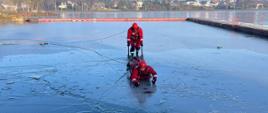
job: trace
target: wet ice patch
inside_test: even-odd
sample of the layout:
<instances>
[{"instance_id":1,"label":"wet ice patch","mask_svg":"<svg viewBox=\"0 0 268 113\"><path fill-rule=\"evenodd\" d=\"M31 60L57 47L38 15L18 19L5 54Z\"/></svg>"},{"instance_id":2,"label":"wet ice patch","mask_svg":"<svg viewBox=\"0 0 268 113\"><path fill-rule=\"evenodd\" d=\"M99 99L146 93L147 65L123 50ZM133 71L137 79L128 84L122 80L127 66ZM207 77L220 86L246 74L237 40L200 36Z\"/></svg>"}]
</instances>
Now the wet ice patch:
<instances>
[{"instance_id":1,"label":"wet ice patch","mask_svg":"<svg viewBox=\"0 0 268 113\"><path fill-rule=\"evenodd\" d=\"M7 85L3 86L2 90L8 89L6 90L7 91L11 90L11 88L13 89L12 92L14 92L14 90L19 90L24 89L23 92L27 93L31 93L30 92L31 85L28 85L34 83L34 81L36 81L40 83L42 83L42 80L40 79L44 79L47 76L53 76L57 71L57 69L53 67L43 66L34 65L36 66L31 65L33 66L19 66L5 67L1 67L0 70L0 78L5 79ZM45 92L40 90L41 91L36 91L39 93ZM33 92L32 90L32 93L35 93L35 91ZM37 84L34 86L38 86ZM23 86L22 88L19 86ZM40 86L39 88L41 88ZM21 93L22 94L22 90Z\"/></svg>"},{"instance_id":2,"label":"wet ice patch","mask_svg":"<svg viewBox=\"0 0 268 113\"><path fill-rule=\"evenodd\" d=\"M16 39L18 40L15 39L11 40L13 39L9 40L2 40L4 39L0 40L0 46L3 45L1 46L10 45L39 45L45 43L45 41L37 40L24 40Z\"/></svg>"},{"instance_id":3,"label":"wet ice patch","mask_svg":"<svg viewBox=\"0 0 268 113\"><path fill-rule=\"evenodd\" d=\"M147 90L144 91L145 94L149 94L153 93L153 91Z\"/></svg>"},{"instance_id":4,"label":"wet ice patch","mask_svg":"<svg viewBox=\"0 0 268 113\"><path fill-rule=\"evenodd\" d=\"M33 79L36 80L40 80L42 76L43 75L33 75L29 77Z\"/></svg>"},{"instance_id":5,"label":"wet ice patch","mask_svg":"<svg viewBox=\"0 0 268 113\"><path fill-rule=\"evenodd\" d=\"M8 85L10 85L15 83L15 81L9 81L5 83Z\"/></svg>"},{"instance_id":6,"label":"wet ice patch","mask_svg":"<svg viewBox=\"0 0 268 113\"><path fill-rule=\"evenodd\" d=\"M43 75L46 75L57 72L57 69L54 67L38 65L31 65L27 66L13 66L1 67L0 70L0 74L3 75L13 75L17 76L24 75L31 75L28 77L35 78L40 78L42 74ZM38 75L39 74L41 75Z\"/></svg>"}]
</instances>

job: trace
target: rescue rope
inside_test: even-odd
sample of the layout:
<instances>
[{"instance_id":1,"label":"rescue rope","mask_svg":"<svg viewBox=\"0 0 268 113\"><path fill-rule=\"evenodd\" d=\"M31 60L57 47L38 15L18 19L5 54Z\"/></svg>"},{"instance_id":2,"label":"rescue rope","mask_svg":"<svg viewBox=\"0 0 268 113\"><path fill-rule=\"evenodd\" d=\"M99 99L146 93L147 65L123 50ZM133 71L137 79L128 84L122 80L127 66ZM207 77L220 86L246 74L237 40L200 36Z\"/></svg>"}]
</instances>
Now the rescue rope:
<instances>
[{"instance_id":1,"label":"rescue rope","mask_svg":"<svg viewBox=\"0 0 268 113\"><path fill-rule=\"evenodd\" d=\"M70 45L66 45L55 43L49 43L49 44L57 46L66 47L71 48L75 48L85 50L91 51L100 56L112 61L116 61L115 62L124 64L125 63L121 62L120 61L110 57L106 56L102 54L96 50L91 48L86 48L75 46ZM113 34L110 35L105 37L93 40L87 40L90 41L96 41L103 40L111 38L115 38L114 37L122 34L126 32L124 31L123 31ZM85 41L87 41L86 39Z\"/></svg>"},{"instance_id":2,"label":"rescue rope","mask_svg":"<svg viewBox=\"0 0 268 113\"><path fill-rule=\"evenodd\" d=\"M124 64L124 62L122 62L116 59L106 56L102 54L96 50L91 48L85 48L71 45L61 44L56 42L48 41L41 40L27 39L11 39L14 40L24 40L37 41L41 41L45 44L39 44L42 45L49 45L49 44L51 45L63 47L70 48L83 49L81 50L91 51L98 55L99 56L100 56L107 59L108 60L109 60L119 63ZM119 35L125 33L125 31L120 31L122 32L115 33L105 37L93 40L89 40L92 41L96 41L103 40L111 38L115 38L114 37ZM3 40L9 40L7 39L0 39ZM87 41L86 39L85 41Z\"/></svg>"},{"instance_id":3,"label":"rescue rope","mask_svg":"<svg viewBox=\"0 0 268 113\"><path fill-rule=\"evenodd\" d=\"M126 32L124 31L123 31L113 34L110 35L102 38L91 40L89 41L96 41L109 39L122 34Z\"/></svg>"},{"instance_id":4,"label":"rescue rope","mask_svg":"<svg viewBox=\"0 0 268 113\"><path fill-rule=\"evenodd\" d=\"M112 58L108 56L104 55L96 50L97 49L89 48L85 48L77 46L70 45L57 43L58 42L47 41L41 40L25 39L26 40L36 41L40 41L40 43L45 43L43 44L39 44L42 45L51 45L63 47L69 48L73 48L80 49L93 52L97 55L102 57L110 61L113 61L121 64L125 64L125 62L123 62L117 59ZM114 34L112 34L110 35L102 38L91 40L84 40L87 41L96 41L109 39L112 38L116 38L114 37L122 34L126 32L124 31L122 31ZM121 76L113 83L112 87L116 86L119 81L125 76L129 73L127 72L126 72ZM109 87L109 89L105 90L101 95L99 99L101 100L112 88ZM112 68L110 64L109 66Z\"/></svg>"},{"instance_id":5,"label":"rescue rope","mask_svg":"<svg viewBox=\"0 0 268 113\"><path fill-rule=\"evenodd\" d=\"M109 87L107 88L109 89L104 90L101 95L100 94L99 100L102 100L109 91L116 87L117 83L125 76L127 76L128 72L129 71L125 72L122 76L118 77L120 78L118 79Z\"/></svg>"},{"instance_id":6,"label":"rescue rope","mask_svg":"<svg viewBox=\"0 0 268 113\"><path fill-rule=\"evenodd\" d=\"M51 45L63 47L72 48L80 49L94 52L96 54L107 59L115 62L124 64L124 63L118 60L104 55L94 49L90 48L86 48L75 46L70 45L66 45L55 43L48 43Z\"/></svg>"},{"instance_id":7,"label":"rescue rope","mask_svg":"<svg viewBox=\"0 0 268 113\"><path fill-rule=\"evenodd\" d=\"M122 31L117 33L111 34L102 38L95 39L87 40L83 40L83 42L90 41L97 41L104 40L112 38L118 38L114 36L116 36L120 35L126 32L127 31ZM73 43L80 42L82 41L72 41L74 42L70 42Z\"/></svg>"}]
</instances>

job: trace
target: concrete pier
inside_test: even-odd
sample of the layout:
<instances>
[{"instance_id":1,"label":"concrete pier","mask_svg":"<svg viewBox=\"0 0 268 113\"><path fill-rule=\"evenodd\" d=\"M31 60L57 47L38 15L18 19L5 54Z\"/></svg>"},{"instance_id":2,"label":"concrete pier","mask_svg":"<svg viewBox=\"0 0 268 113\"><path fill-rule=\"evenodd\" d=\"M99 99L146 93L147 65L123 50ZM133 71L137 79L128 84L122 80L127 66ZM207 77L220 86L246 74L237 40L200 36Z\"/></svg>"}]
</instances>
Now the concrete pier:
<instances>
[{"instance_id":1,"label":"concrete pier","mask_svg":"<svg viewBox=\"0 0 268 113\"><path fill-rule=\"evenodd\" d=\"M221 28L229 30L234 31L240 32L248 34L260 36L264 38L268 39L268 29L262 28L264 27L259 27L255 25L252 25L244 23L238 22L239 23L234 23L234 24L229 22L223 21L219 21L204 19L192 18L188 18L185 20L192 22L198 23L200 24L212 26Z\"/></svg>"}]
</instances>

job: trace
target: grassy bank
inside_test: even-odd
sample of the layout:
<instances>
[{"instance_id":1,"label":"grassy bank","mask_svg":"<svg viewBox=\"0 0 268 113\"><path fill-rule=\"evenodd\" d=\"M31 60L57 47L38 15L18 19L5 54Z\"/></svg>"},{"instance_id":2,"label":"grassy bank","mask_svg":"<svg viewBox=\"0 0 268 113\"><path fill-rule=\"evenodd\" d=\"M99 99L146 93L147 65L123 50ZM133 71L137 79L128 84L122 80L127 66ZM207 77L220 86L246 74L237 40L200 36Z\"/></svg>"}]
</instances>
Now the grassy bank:
<instances>
[{"instance_id":1,"label":"grassy bank","mask_svg":"<svg viewBox=\"0 0 268 113\"><path fill-rule=\"evenodd\" d=\"M27 20L29 18L33 18L44 17L49 16L53 16L57 15L55 13L47 12L6 12L0 11L0 23L16 22L21 23L25 22L25 20Z\"/></svg>"},{"instance_id":2,"label":"grassy bank","mask_svg":"<svg viewBox=\"0 0 268 113\"><path fill-rule=\"evenodd\" d=\"M24 17L18 14L18 13L4 12L0 12L0 22L23 22L24 21Z\"/></svg>"}]
</instances>

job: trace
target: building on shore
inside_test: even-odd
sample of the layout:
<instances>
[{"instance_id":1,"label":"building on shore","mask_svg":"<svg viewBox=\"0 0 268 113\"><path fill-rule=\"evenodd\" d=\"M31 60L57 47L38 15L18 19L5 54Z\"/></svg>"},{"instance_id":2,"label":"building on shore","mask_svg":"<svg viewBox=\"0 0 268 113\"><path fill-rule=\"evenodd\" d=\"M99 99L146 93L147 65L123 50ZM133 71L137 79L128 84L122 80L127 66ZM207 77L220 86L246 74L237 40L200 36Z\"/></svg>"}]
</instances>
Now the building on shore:
<instances>
[{"instance_id":1,"label":"building on shore","mask_svg":"<svg viewBox=\"0 0 268 113\"><path fill-rule=\"evenodd\" d=\"M139 9L143 8L143 0L136 0L135 2L136 10L141 10Z\"/></svg>"},{"instance_id":2,"label":"building on shore","mask_svg":"<svg viewBox=\"0 0 268 113\"><path fill-rule=\"evenodd\" d=\"M159 10L203 10L226 9L262 9L268 7L268 0L4 0L0 1L0 9L3 11L26 11L30 12L37 11L56 11L59 9L63 10L80 11L90 11L99 10L104 11L109 10L124 11L137 10L135 11L143 10L147 11L148 10L154 10L152 11ZM35 2L28 2L33 1Z\"/></svg>"},{"instance_id":3,"label":"building on shore","mask_svg":"<svg viewBox=\"0 0 268 113\"><path fill-rule=\"evenodd\" d=\"M4 4L3 2L1 5L0 3L0 7L5 11L17 11L18 9L18 5Z\"/></svg>"}]
</instances>

